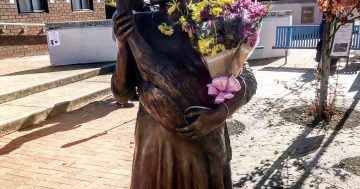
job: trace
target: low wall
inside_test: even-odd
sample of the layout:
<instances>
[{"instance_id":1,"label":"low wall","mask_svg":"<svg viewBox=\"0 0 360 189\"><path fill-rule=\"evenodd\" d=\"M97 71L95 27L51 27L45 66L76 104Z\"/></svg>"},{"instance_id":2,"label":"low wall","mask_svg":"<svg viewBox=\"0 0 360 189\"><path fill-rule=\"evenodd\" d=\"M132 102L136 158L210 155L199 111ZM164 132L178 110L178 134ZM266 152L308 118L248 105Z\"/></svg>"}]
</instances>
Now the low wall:
<instances>
[{"instance_id":1,"label":"low wall","mask_svg":"<svg viewBox=\"0 0 360 189\"><path fill-rule=\"evenodd\" d=\"M273 49L271 48L275 45L276 31L277 26L287 26L292 25L292 12L290 11L278 11L276 12L271 12L270 15L265 18L262 23L262 28L260 34L260 39L259 46L264 46L264 48L255 50L254 52L249 59L260 59L276 57L281 57L285 55L285 51L281 49Z\"/></svg>"},{"instance_id":2,"label":"low wall","mask_svg":"<svg viewBox=\"0 0 360 189\"><path fill-rule=\"evenodd\" d=\"M74 64L93 63L102 62L115 61L117 56L117 48L112 36L112 27L111 20L101 20L97 21L72 22L56 23L51 23L47 24L48 32L48 42L51 65L65 65Z\"/></svg>"}]
</instances>

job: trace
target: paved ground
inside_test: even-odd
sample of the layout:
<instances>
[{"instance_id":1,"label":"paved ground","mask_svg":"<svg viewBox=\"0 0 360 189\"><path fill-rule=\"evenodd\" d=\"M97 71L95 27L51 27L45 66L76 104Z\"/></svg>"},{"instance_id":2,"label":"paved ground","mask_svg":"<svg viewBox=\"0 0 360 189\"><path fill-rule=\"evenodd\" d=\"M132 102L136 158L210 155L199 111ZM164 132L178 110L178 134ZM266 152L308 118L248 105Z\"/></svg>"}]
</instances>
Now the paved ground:
<instances>
[{"instance_id":1,"label":"paved ground","mask_svg":"<svg viewBox=\"0 0 360 189\"><path fill-rule=\"evenodd\" d=\"M8 74L12 74L18 72L33 70L36 70L44 67L48 67L50 63L50 59L48 55L44 55L42 56L33 56L17 58L5 59L0 60L0 75L3 76Z\"/></svg>"},{"instance_id":2,"label":"paved ground","mask_svg":"<svg viewBox=\"0 0 360 189\"><path fill-rule=\"evenodd\" d=\"M131 166L133 149L134 145L133 140L133 136L137 107L129 109L118 109L111 98L106 98L87 106L79 110L52 118L41 124L0 138L0 188L4 189L17 188L54 188L58 189L63 188L92 188L96 189L103 188L128 188L130 180Z\"/></svg>"},{"instance_id":3,"label":"paved ground","mask_svg":"<svg viewBox=\"0 0 360 189\"><path fill-rule=\"evenodd\" d=\"M360 188L360 177L341 169L339 162L343 159L349 157L360 156L360 123L352 128L343 128L346 117L341 118L337 126L341 130L311 128L302 126L285 120L281 115L287 108L303 105L310 102L313 97L313 69L316 64L312 59L314 51L293 51L289 58L289 62L286 66L283 59L275 59L250 62L259 83L258 93L253 98L250 103L240 109L232 118L246 127L243 131L238 128L230 128L230 130L240 130L231 136L233 150L232 171L235 188L315 188L325 189L336 188ZM0 188L129 188L133 147L134 120L136 116L137 104L132 108L120 109L115 106L111 96L76 111L51 118L42 124L0 138ZM335 84L338 76L340 95L336 105L356 110L348 110L349 115L360 110L359 96L360 81L359 64L353 58L350 69L340 69L339 74L333 74L331 83Z\"/></svg>"}]
</instances>

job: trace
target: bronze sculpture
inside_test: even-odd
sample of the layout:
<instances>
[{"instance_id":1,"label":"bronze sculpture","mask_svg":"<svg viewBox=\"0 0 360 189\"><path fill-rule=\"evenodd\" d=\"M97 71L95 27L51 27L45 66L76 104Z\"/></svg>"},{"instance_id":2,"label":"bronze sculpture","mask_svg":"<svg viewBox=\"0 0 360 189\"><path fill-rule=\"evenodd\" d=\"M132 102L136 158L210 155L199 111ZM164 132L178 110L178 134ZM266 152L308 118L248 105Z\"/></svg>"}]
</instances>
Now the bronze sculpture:
<instances>
[{"instance_id":1,"label":"bronze sculpture","mask_svg":"<svg viewBox=\"0 0 360 189\"><path fill-rule=\"evenodd\" d=\"M166 12L166 0L154 0L150 2L160 4L160 11L132 14L132 3L137 4L140 0L128 2L118 0L118 6L119 14L114 17L114 31L119 43L119 51L116 69L112 79L112 88L115 99L121 103L126 103L134 94L137 85L140 98L140 102L135 133L136 146L134 155L131 188L136 189L166 189L170 188L187 189L197 188L202 189L227 189L232 188L230 165L231 154L230 143L225 122L227 116L232 114L241 106L247 103L256 91L256 81L252 73L245 68L241 75L242 79L238 77L243 89L237 93L233 99L225 102L227 104L214 105L210 103L212 99L207 94L206 84L211 82L210 74L204 65L200 56L192 47L186 34L179 28L175 28L176 34L170 37L162 35L157 28L160 23L171 21L175 15L169 16ZM194 105L207 106L211 109L197 109L184 113L187 108ZM187 0L181 0L179 4L184 5Z\"/></svg>"}]
</instances>

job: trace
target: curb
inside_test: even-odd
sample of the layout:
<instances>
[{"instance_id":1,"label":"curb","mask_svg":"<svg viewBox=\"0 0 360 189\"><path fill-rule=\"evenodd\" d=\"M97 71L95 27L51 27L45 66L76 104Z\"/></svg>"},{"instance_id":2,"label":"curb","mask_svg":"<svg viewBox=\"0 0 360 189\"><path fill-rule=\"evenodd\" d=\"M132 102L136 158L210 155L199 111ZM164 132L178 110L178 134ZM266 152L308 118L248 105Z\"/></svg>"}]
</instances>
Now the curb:
<instances>
[{"instance_id":1,"label":"curb","mask_svg":"<svg viewBox=\"0 0 360 189\"><path fill-rule=\"evenodd\" d=\"M0 96L0 104L14 100L27 96L44 91L54 88L59 87L76 82L90 78L99 75L101 75L114 71L115 66L115 62L114 64L109 64L94 70L84 73L53 81L34 86L24 89L5 94L1 95Z\"/></svg>"},{"instance_id":2,"label":"curb","mask_svg":"<svg viewBox=\"0 0 360 189\"><path fill-rule=\"evenodd\" d=\"M31 112L27 112L22 115L10 120L5 121L4 123L0 123L0 137L4 136L11 133L22 129L32 125L38 124L43 121L49 118L59 114L75 110L80 108L106 95L111 94L111 87L103 89L70 101L66 101L55 104L51 107L45 108L40 108Z\"/></svg>"}]
</instances>

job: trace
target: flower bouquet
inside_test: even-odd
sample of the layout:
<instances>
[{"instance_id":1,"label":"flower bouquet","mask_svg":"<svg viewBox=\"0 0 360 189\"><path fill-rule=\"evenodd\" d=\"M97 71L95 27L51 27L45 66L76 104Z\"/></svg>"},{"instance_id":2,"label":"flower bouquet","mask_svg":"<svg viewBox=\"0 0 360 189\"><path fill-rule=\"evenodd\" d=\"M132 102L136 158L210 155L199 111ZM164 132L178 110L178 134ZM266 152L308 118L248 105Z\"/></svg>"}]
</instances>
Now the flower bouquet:
<instances>
[{"instance_id":1,"label":"flower bouquet","mask_svg":"<svg viewBox=\"0 0 360 189\"><path fill-rule=\"evenodd\" d=\"M218 104L234 97L234 93L241 89L240 83L236 78L241 72L244 64L255 48L259 41L259 34L262 19L267 15L267 7L259 3L248 0L202 0L196 3L189 2L185 11L179 8L180 3L176 0L172 0L168 4L168 14L173 14L177 9L181 16L178 21L170 25L163 23L158 27L163 34L168 36L172 35L174 31L172 27L177 24L181 25L182 29L188 34L193 48L199 52L213 80L208 86L208 94L215 97L215 104Z\"/></svg>"}]
</instances>

